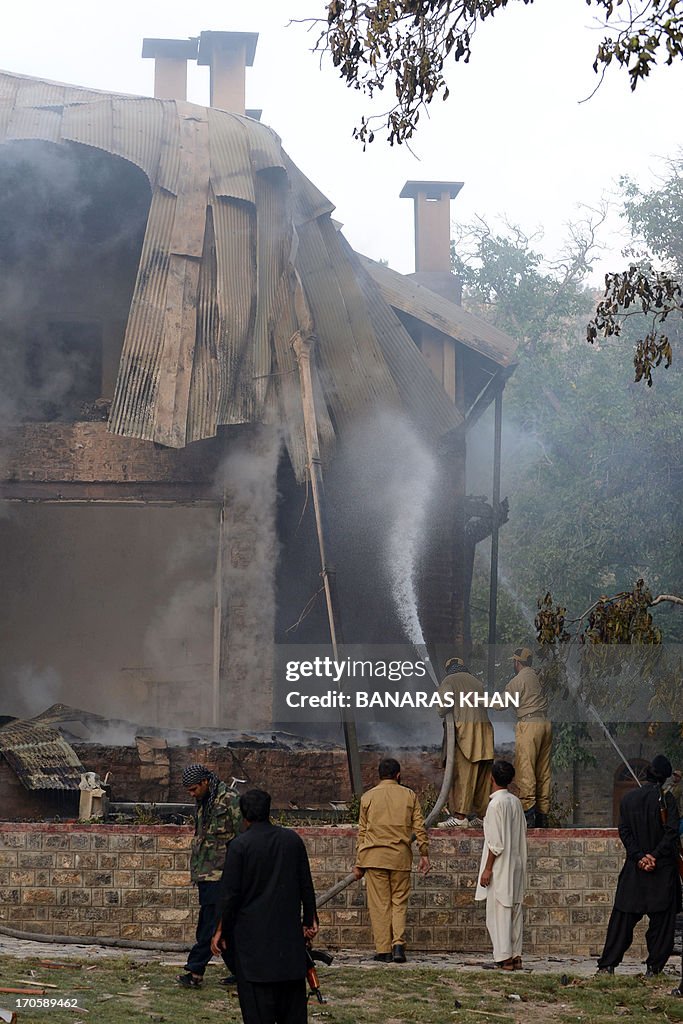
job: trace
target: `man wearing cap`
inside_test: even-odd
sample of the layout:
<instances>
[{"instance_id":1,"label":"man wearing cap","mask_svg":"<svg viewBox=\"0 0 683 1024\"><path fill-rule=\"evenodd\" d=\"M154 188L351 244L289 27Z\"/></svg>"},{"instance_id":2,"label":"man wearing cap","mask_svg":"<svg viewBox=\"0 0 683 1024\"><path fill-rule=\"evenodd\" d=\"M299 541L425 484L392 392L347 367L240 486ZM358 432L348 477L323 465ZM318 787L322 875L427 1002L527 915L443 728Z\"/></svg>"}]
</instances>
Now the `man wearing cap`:
<instances>
[{"instance_id":1,"label":"man wearing cap","mask_svg":"<svg viewBox=\"0 0 683 1024\"><path fill-rule=\"evenodd\" d=\"M183 973L175 978L183 988L195 988L201 986L206 967L212 957L211 940L219 915L219 899L222 875L229 841L234 836L233 799L226 783L204 765L194 763L183 770L182 782L196 802L195 821L195 832L190 855L190 874L192 882L197 885L200 907L195 943L189 953ZM222 956L231 974L223 982L233 982L229 951Z\"/></svg>"},{"instance_id":2,"label":"man wearing cap","mask_svg":"<svg viewBox=\"0 0 683 1024\"><path fill-rule=\"evenodd\" d=\"M438 689L443 702L439 707L439 715L443 718L452 713L455 725L456 744L453 776L448 804L450 817L436 827L466 827L473 813L480 818L484 818L489 800L491 772L494 755L493 731L484 702L485 691L480 680L468 672L463 661L458 658L450 658L445 663L444 667L448 673ZM446 694L452 694L455 702L452 709L444 705L443 701ZM442 750L442 766L446 763L446 736L444 728L444 740Z\"/></svg>"},{"instance_id":3,"label":"man wearing cap","mask_svg":"<svg viewBox=\"0 0 683 1024\"><path fill-rule=\"evenodd\" d=\"M539 678L532 666L532 653L527 647L516 648L512 658L515 675L506 687L506 693L517 697L515 741L515 782L529 828L537 827L548 828L548 816L550 808L551 775L550 763L552 742L552 727L548 717L547 699Z\"/></svg>"},{"instance_id":4,"label":"man wearing cap","mask_svg":"<svg viewBox=\"0 0 683 1024\"><path fill-rule=\"evenodd\" d=\"M671 763L662 755L656 755L646 773L646 784L630 791L621 800L619 834L626 851L626 860L619 876L614 904L608 927L604 948L598 963L598 973L613 974L632 942L634 927L645 914L650 919L645 937L647 946L646 976L660 974L674 948L676 914L680 908L680 884L678 874L678 810L673 795L662 792L662 786L671 773Z\"/></svg>"}]
</instances>

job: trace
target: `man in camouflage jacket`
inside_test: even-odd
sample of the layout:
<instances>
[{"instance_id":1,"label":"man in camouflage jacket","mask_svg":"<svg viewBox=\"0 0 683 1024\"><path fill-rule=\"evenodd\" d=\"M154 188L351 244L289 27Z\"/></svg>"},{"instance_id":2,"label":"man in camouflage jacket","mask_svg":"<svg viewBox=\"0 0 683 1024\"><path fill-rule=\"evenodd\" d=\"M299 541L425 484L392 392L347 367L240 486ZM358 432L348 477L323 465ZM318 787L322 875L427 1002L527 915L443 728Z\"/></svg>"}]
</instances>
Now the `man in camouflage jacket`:
<instances>
[{"instance_id":1,"label":"man in camouflage jacket","mask_svg":"<svg viewBox=\"0 0 683 1024\"><path fill-rule=\"evenodd\" d=\"M212 957L211 939L220 915L219 910L220 885L228 844L235 834L235 809L238 798L218 776L203 765L193 764L184 769L182 782L196 802L195 830L190 857L190 873L192 882L197 885L200 909L195 942L188 956L184 974L178 975L177 980L182 987L200 987L206 967ZM223 955L224 962L232 974L227 954Z\"/></svg>"}]
</instances>

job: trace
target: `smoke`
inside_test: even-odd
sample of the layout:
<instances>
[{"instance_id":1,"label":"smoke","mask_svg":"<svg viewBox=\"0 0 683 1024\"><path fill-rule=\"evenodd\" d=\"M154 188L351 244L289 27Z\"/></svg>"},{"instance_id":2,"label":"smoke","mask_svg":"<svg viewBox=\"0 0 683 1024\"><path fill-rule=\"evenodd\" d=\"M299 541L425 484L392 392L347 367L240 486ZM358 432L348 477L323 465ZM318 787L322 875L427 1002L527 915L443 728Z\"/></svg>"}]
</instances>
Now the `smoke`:
<instances>
[{"instance_id":1,"label":"smoke","mask_svg":"<svg viewBox=\"0 0 683 1024\"><path fill-rule=\"evenodd\" d=\"M272 721L273 660L273 638L275 630L275 574L278 555L277 523L277 469L282 443L280 432L272 428L261 427L245 430L236 435L227 457L220 466L215 479L216 490L223 498L225 511L221 549L221 596L222 642L220 723L243 728L267 728Z\"/></svg>"},{"instance_id":2,"label":"smoke","mask_svg":"<svg viewBox=\"0 0 683 1024\"><path fill-rule=\"evenodd\" d=\"M150 200L149 186L142 172L118 158L87 147L27 141L0 146L0 435L16 421L74 418L82 402L102 397L103 357L102 323L125 324Z\"/></svg>"},{"instance_id":3,"label":"smoke","mask_svg":"<svg viewBox=\"0 0 683 1024\"><path fill-rule=\"evenodd\" d=\"M14 702L7 705L10 710L2 710L19 718L30 718L38 714L61 699L62 681L60 674L57 670L49 666L41 669L29 664L24 664L16 667L12 674Z\"/></svg>"}]
</instances>

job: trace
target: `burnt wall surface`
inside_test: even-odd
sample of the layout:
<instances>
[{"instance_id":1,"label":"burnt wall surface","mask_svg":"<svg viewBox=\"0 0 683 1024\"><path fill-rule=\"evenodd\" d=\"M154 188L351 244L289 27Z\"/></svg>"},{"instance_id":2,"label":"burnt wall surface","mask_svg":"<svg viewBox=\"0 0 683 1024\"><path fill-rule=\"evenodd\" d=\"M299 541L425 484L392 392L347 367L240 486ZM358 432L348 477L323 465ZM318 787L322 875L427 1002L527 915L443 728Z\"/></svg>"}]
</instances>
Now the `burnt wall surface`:
<instances>
[{"instance_id":1,"label":"burnt wall surface","mask_svg":"<svg viewBox=\"0 0 683 1024\"><path fill-rule=\"evenodd\" d=\"M104 777L107 770L112 772L111 786L117 800L158 799L185 800L180 778L183 766L194 761L205 763L228 781L233 776L247 779L247 785L271 791L275 807L288 807L292 801L300 807L327 807L330 801L347 800L351 797L346 756L343 749L307 749L291 750L263 747L168 747L171 769L170 796L152 795L140 772L141 763L136 749L129 747L102 747L90 744L74 744L83 765ZM619 800L632 784L614 781L622 774L620 760L595 741L596 764L553 772L553 792L552 811L555 821L564 827L605 828L615 824ZM422 749L361 749L361 764L364 789L377 783L377 766L382 756L396 756L402 765L402 782L417 793L423 801L439 791L443 777L439 748L430 747ZM629 746L629 755L634 764L646 756L649 761L657 751L655 742L650 750L639 743ZM497 751L497 755L514 761L514 751L504 748Z\"/></svg>"},{"instance_id":2,"label":"burnt wall surface","mask_svg":"<svg viewBox=\"0 0 683 1024\"><path fill-rule=\"evenodd\" d=\"M0 439L0 497L11 498L0 543L0 555L5 583L0 610L6 633L0 677L0 713L29 717L57 701L110 717L181 729L189 724L268 729L272 724L276 468L280 441L274 432L249 428L221 431L221 437L177 451L108 434L105 423L27 423L11 432L3 453Z\"/></svg>"},{"instance_id":3,"label":"burnt wall surface","mask_svg":"<svg viewBox=\"0 0 683 1024\"><path fill-rule=\"evenodd\" d=\"M169 746L163 753L168 756L169 772L163 780L149 766L135 746L117 746L73 742L73 746L86 770L97 772L101 778L110 773L109 785L111 798L116 801L187 802L187 794L181 783L182 769L191 762L204 763L228 782L234 776L246 780L246 787L264 788L272 794L274 808L288 808L293 804L301 808L329 809L330 801L349 800L350 794L346 756L342 748L321 749L303 748L293 750L275 746ZM618 760L603 753L596 765L553 773L553 816L565 827L609 827L613 825L620 798L630 786L629 782L614 782L621 770ZM21 784L7 762L0 756L0 805L5 820L40 820L46 818L76 816L78 802L68 794L28 792ZM442 779L440 753L435 747L421 750L392 750L401 763L403 783L415 790L423 801L439 790ZM385 751L361 749L361 763L364 789L376 784L378 762ZM509 750L500 750L499 756L513 757Z\"/></svg>"},{"instance_id":4,"label":"burnt wall surface","mask_svg":"<svg viewBox=\"0 0 683 1024\"><path fill-rule=\"evenodd\" d=\"M166 798L159 795L157 799L187 802L187 792L182 785L181 776L183 768L190 763L204 763L229 783L232 776L247 780L243 788L264 788L271 793L274 808L288 808L292 802L301 807L329 807L329 801L347 800L351 796L346 755L342 749L321 750L305 749L295 751L264 747L202 747L193 748L169 747L170 784ZM102 778L107 771L111 771L110 783L112 800L151 800L148 786L141 774L141 764L136 747L104 747L88 744L74 744L74 748L86 769L98 772ZM436 750L399 752L403 782L421 795L431 788L439 787L441 779L440 756ZM361 763L364 787L369 788L377 783L377 766L382 752L361 751Z\"/></svg>"},{"instance_id":5,"label":"burnt wall surface","mask_svg":"<svg viewBox=\"0 0 683 1024\"><path fill-rule=\"evenodd\" d=\"M28 423L3 430L4 459L0 465L3 480L27 483L80 481L89 483L164 482L209 484L213 482L221 457L226 457L225 431L220 437L197 443L178 450L160 447L145 441L117 436L108 432L106 422L81 422L72 423L56 422ZM213 496L217 501L221 493L216 490Z\"/></svg>"},{"instance_id":6,"label":"burnt wall surface","mask_svg":"<svg viewBox=\"0 0 683 1024\"><path fill-rule=\"evenodd\" d=\"M0 824L0 923L18 930L45 934L184 942L193 942L197 908L196 893L189 883L188 862L191 829L177 826L125 826L53 824ZM525 900L524 951L531 955L594 956L601 951L623 850L614 830L549 831L530 833L528 887ZM431 873L425 877L414 875L408 918L407 942L411 950L490 953L483 904L474 904L473 895L483 839L481 833L451 830L430 833ZM363 885L354 883L321 910L320 944L332 948L371 948L371 935ZM348 827L298 828L308 848L317 893L321 893L349 872L354 862L355 829ZM643 953L643 923L639 924L631 956Z\"/></svg>"},{"instance_id":7,"label":"burnt wall surface","mask_svg":"<svg viewBox=\"0 0 683 1024\"><path fill-rule=\"evenodd\" d=\"M153 780L136 747L76 743L71 744L86 770L97 772L102 779L109 772L109 792L113 801L188 802L188 794L181 781L182 769L190 763L204 763L229 783L232 776L248 780L243 788L264 788L272 794L274 808L289 808L292 802L300 807L328 808L331 801L347 800L351 797L345 751L339 749L294 751L264 747L168 747L169 784L160 784ZM32 820L57 817L76 816L78 803L68 805L68 793L63 798L55 792L31 793L24 788L7 762L0 755L0 804L4 820ZM441 779L440 755L436 750L400 752L404 782L423 796L438 787ZM364 787L369 788L377 782L377 765L381 755L373 751L362 751L361 756Z\"/></svg>"}]
</instances>

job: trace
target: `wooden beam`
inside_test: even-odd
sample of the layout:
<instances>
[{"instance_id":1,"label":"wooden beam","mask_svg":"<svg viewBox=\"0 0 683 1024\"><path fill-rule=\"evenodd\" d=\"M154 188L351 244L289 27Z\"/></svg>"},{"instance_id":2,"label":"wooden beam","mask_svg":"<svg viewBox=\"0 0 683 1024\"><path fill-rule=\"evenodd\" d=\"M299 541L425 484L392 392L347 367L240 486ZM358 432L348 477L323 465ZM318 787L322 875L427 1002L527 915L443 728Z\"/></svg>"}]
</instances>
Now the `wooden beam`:
<instances>
[{"instance_id":1,"label":"wooden beam","mask_svg":"<svg viewBox=\"0 0 683 1024\"><path fill-rule=\"evenodd\" d=\"M0 501L70 503L88 504L93 503L128 504L196 504L219 506L220 500L211 484L154 482L105 482L91 483L68 481L49 482L43 481L0 481Z\"/></svg>"}]
</instances>

